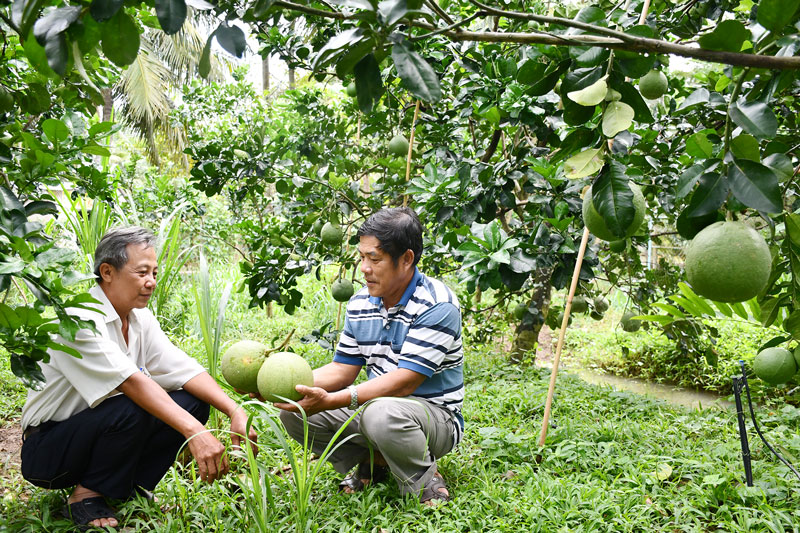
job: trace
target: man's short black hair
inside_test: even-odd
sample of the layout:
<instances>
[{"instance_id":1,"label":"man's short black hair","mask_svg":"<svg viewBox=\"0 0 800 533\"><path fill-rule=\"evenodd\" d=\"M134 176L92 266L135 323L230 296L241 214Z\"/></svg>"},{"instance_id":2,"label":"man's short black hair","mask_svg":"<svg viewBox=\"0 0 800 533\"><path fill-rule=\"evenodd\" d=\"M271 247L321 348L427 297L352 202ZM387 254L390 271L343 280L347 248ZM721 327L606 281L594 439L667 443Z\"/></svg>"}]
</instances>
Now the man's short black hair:
<instances>
[{"instance_id":1,"label":"man's short black hair","mask_svg":"<svg viewBox=\"0 0 800 533\"><path fill-rule=\"evenodd\" d=\"M373 236L380 242L380 249L389 254L396 266L400 258L408 249L414 253L413 266L419 262L422 253L423 245L422 234L423 230L422 225L416 213L408 207L400 207L396 208L384 208L370 216L357 232L358 237Z\"/></svg>"}]
</instances>

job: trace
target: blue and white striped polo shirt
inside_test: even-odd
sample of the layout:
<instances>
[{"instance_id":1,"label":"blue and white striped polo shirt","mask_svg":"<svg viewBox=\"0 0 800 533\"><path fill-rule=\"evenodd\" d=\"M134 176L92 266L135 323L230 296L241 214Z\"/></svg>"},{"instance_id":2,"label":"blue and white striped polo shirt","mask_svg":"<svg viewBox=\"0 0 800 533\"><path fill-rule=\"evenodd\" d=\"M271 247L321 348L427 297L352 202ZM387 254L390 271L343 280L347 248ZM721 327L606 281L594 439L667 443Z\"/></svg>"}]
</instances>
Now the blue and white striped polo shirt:
<instances>
[{"instance_id":1,"label":"blue and white striped polo shirt","mask_svg":"<svg viewBox=\"0 0 800 533\"><path fill-rule=\"evenodd\" d=\"M464 391L460 306L453 292L440 281L426 277L416 269L413 277L397 305L387 310L383 305L382 298L370 297L366 286L353 296L348 303L344 327L334 357L335 362L362 366L366 365L368 380L400 368L410 369L428 377L411 395L445 407L455 413L462 431L464 423L461 413Z\"/></svg>"}]
</instances>

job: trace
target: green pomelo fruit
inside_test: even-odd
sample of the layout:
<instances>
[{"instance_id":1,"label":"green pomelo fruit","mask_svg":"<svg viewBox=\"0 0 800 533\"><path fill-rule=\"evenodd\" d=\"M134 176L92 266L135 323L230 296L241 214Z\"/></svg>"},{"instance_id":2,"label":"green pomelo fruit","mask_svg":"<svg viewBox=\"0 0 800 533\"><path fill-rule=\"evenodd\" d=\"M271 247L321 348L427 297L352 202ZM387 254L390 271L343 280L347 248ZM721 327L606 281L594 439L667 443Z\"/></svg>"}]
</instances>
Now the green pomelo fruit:
<instances>
[{"instance_id":1,"label":"green pomelo fruit","mask_svg":"<svg viewBox=\"0 0 800 533\"><path fill-rule=\"evenodd\" d=\"M603 319L604 314L597 311L593 311L589 314L592 319L598 321Z\"/></svg>"},{"instance_id":2,"label":"green pomelo fruit","mask_svg":"<svg viewBox=\"0 0 800 533\"><path fill-rule=\"evenodd\" d=\"M354 295L354 288L352 282L348 280L340 278L335 281L334 282L331 287L331 292L334 299L339 302L347 302Z\"/></svg>"},{"instance_id":3,"label":"green pomelo fruit","mask_svg":"<svg viewBox=\"0 0 800 533\"><path fill-rule=\"evenodd\" d=\"M264 344L254 341L244 340L235 343L226 350L221 359L221 370L224 378L233 388L243 391L253 393L258 392L257 377L261 366L265 359L267 348Z\"/></svg>"},{"instance_id":4,"label":"green pomelo fruit","mask_svg":"<svg viewBox=\"0 0 800 533\"><path fill-rule=\"evenodd\" d=\"M609 249L611 252L618 253L622 252L626 249L627 241L624 239L620 240L616 240L609 243Z\"/></svg>"},{"instance_id":5,"label":"green pomelo fruit","mask_svg":"<svg viewBox=\"0 0 800 533\"><path fill-rule=\"evenodd\" d=\"M313 224L311 229L313 233L319 236L324 225L324 221L323 220L318 218Z\"/></svg>"},{"instance_id":6,"label":"green pomelo fruit","mask_svg":"<svg viewBox=\"0 0 800 533\"><path fill-rule=\"evenodd\" d=\"M584 296L574 296L572 301L571 312L574 313L585 313L588 309L588 302Z\"/></svg>"},{"instance_id":7,"label":"green pomelo fruit","mask_svg":"<svg viewBox=\"0 0 800 533\"><path fill-rule=\"evenodd\" d=\"M593 303L594 310L600 313L605 313L609 307L609 303L607 299L601 296L597 296L599 297L594 298Z\"/></svg>"},{"instance_id":8,"label":"green pomelo fruit","mask_svg":"<svg viewBox=\"0 0 800 533\"><path fill-rule=\"evenodd\" d=\"M357 95L357 90L355 82L352 82L346 86L346 92L347 96L352 97L356 97Z\"/></svg>"},{"instance_id":9,"label":"green pomelo fruit","mask_svg":"<svg viewBox=\"0 0 800 533\"><path fill-rule=\"evenodd\" d=\"M277 352L269 356L264 362L259 370L257 378L258 392L268 402L281 402L286 401L278 397L278 395L295 401L303 396L295 390L295 386L299 384L305 385L310 387L314 385L314 381L312 369L306 360L297 354L290 352Z\"/></svg>"},{"instance_id":10,"label":"green pomelo fruit","mask_svg":"<svg viewBox=\"0 0 800 533\"><path fill-rule=\"evenodd\" d=\"M326 222L323 226L320 232L320 236L323 244L332 245L341 244L343 236L343 230L337 225L335 225L330 222Z\"/></svg>"},{"instance_id":11,"label":"green pomelo fruit","mask_svg":"<svg viewBox=\"0 0 800 533\"><path fill-rule=\"evenodd\" d=\"M639 80L639 89L640 93L643 97L651 100L659 98L667 92L668 86L668 81L666 77L661 71L652 70Z\"/></svg>"},{"instance_id":12,"label":"green pomelo fruit","mask_svg":"<svg viewBox=\"0 0 800 533\"><path fill-rule=\"evenodd\" d=\"M546 323L551 330L556 331L560 330L564 317L563 311L558 311L558 312L551 310L548 314L546 319ZM568 325L572 324L572 316L571 314L568 320Z\"/></svg>"},{"instance_id":13,"label":"green pomelo fruit","mask_svg":"<svg viewBox=\"0 0 800 533\"><path fill-rule=\"evenodd\" d=\"M769 384L775 385L788 382L797 371L797 365L794 357L791 352L782 348L774 347L765 349L757 354L753 362L753 370L758 377Z\"/></svg>"},{"instance_id":14,"label":"green pomelo fruit","mask_svg":"<svg viewBox=\"0 0 800 533\"><path fill-rule=\"evenodd\" d=\"M585 225L595 237L607 241L618 241L620 237L613 234L606 224L603 218L593 205L592 200L592 188L590 187L587 191L584 197L582 207L583 220ZM624 238L632 237L639 228L644 220L646 209L646 205L644 197L641 190L637 184L629 182L630 188L633 194L633 204L635 212L633 221L625 233Z\"/></svg>"},{"instance_id":15,"label":"green pomelo fruit","mask_svg":"<svg viewBox=\"0 0 800 533\"><path fill-rule=\"evenodd\" d=\"M409 147L409 143L407 139L402 135L395 135L389 142L388 146L388 150L391 155L396 156L407 156Z\"/></svg>"},{"instance_id":16,"label":"green pomelo fruit","mask_svg":"<svg viewBox=\"0 0 800 533\"><path fill-rule=\"evenodd\" d=\"M635 320L631 318L638 315L641 313L630 311L626 311L623 315L620 321L620 324L623 330L627 332L634 332L639 330L642 324L640 320Z\"/></svg>"},{"instance_id":17,"label":"green pomelo fruit","mask_svg":"<svg viewBox=\"0 0 800 533\"><path fill-rule=\"evenodd\" d=\"M520 320L527 314L528 310L528 306L524 304L520 303L515 306L513 310L513 314L514 318Z\"/></svg>"},{"instance_id":18,"label":"green pomelo fruit","mask_svg":"<svg viewBox=\"0 0 800 533\"><path fill-rule=\"evenodd\" d=\"M696 293L712 300L729 303L746 301L760 293L767 286L772 266L772 257L765 240L757 231L744 223L731 221L720 221L706 227L695 236L687 247L685 257L685 268L688 281Z\"/></svg>"}]
</instances>

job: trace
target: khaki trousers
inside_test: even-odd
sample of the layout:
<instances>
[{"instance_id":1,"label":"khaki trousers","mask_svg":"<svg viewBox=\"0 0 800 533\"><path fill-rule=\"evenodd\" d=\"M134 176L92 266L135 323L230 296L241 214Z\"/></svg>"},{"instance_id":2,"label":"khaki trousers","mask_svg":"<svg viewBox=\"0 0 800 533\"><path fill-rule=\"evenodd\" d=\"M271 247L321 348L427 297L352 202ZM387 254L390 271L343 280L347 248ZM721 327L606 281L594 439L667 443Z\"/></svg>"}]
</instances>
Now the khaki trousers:
<instances>
[{"instance_id":1,"label":"khaki trousers","mask_svg":"<svg viewBox=\"0 0 800 533\"><path fill-rule=\"evenodd\" d=\"M366 403L341 434L337 443L349 436L354 435L327 457L337 473L346 474L356 465L369 460L371 447L382 455L396 479L402 494L417 493L428 483L436 472L436 460L450 452L454 446L456 420L448 409L417 398L398 398L389 397L375 399ZM348 408L342 408L314 414L308 418L308 439L314 453L321 455L336 433L353 414ZM298 442L303 443L303 422L301 414L282 411L280 417L289 435Z\"/></svg>"}]
</instances>

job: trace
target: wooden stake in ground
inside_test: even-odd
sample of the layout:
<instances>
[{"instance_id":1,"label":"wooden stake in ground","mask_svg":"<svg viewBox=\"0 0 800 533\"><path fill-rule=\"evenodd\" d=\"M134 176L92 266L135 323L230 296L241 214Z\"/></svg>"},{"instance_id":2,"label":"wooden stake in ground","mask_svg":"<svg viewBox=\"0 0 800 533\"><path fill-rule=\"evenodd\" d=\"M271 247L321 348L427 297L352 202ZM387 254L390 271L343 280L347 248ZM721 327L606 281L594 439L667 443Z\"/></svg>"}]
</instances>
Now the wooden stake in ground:
<instances>
[{"instance_id":1,"label":"wooden stake in ground","mask_svg":"<svg viewBox=\"0 0 800 533\"><path fill-rule=\"evenodd\" d=\"M418 118L420 107L420 100L416 101L414 116L412 121L411 130L409 138L409 145L407 157L406 173L405 179L407 183L409 181L412 156L415 134L415 125ZM403 207L407 206L408 198L405 194L403 201Z\"/></svg>"},{"instance_id":2,"label":"wooden stake in ground","mask_svg":"<svg viewBox=\"0 0 800 533\"><path fill-rule=\"evenodd\" d=\"M582 238L568 295L556 349L553 360L553 364L543 419L539 442L539 446L543 446L545 442L548 427L559 364L560 356L563 346L566 330L570 316L572 302L578 283L583 260L588 241L589 233L588 228L585 228Z\"/></svg>"}]
</instances>

